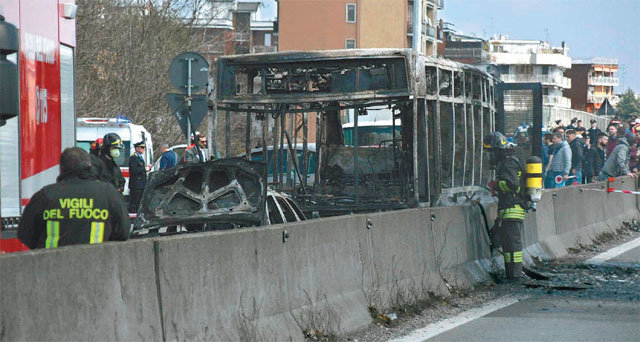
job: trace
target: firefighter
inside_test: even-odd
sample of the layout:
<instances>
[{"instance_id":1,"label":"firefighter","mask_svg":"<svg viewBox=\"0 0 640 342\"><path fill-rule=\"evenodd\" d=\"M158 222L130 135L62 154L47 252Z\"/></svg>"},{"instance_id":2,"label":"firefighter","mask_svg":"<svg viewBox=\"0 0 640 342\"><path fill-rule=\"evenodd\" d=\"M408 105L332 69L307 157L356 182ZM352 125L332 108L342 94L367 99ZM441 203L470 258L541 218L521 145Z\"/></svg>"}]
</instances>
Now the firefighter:
<instances>
[{"instance_id":1,"label":"firefighter","mask_svg":"<svg viewBox=\"0 0 640 342\"><path fill-rule=\"evenodd\" d=\"M91 144L89 153L91 160L91 173L95 179L99 179L100 175L102 171L102 163L99 158L99 154L102 144L103 138L98 138Z\"/></svg>"},{"instance_id":2,"label":"firefighter","mask_svg":"<svg viewBox=\"0 0 640 342\"><path fill-rule=\"evenodd\" d=\"M503 249L507 281L516 281L522 273L522 250L521 233L527 205L527 198L525 186L525 168L523 163L508 144L506 138L499 132L493 132L484 137L483 146L490 154L489 158L490 168L496 171L496 179L489 183L493 195L498 197L498 216L492 232L492 240L496 245L501 244Z\"/></svg>"},{"instance_id":3,"label":"firefighter","mask_svg":"<svg viewBox=\"0 0 640 342\"><path fill-rule=\"evenodd\" d=\"M114 185L118 191L123 192L125 185L125 179L121 172L120 167L116 164L115 160L119 158L121 154L121 150L123 146L122 141L119 135L115 133L109 133L104 136L100 152L100 159L102 163L102 169L100 172L100 180Z\"/></svg>"},{"instance_id":4,"label":"firefighter","mask_svg":"<svg viewBox=\"0 0 640 342\"><path fill-rule=\"evenodd\" d=\"M60 172L56 183L44 187L33 196L24 211L19 224L18 237L28 248L55 248L68 245L88 243L93 244L111 240L128 240L131 224L122 196L109 184L93 179L91 172L91 160L88 153L77 147L72 147L64 150L60 157Z\"/></svg>"}]
</instances>

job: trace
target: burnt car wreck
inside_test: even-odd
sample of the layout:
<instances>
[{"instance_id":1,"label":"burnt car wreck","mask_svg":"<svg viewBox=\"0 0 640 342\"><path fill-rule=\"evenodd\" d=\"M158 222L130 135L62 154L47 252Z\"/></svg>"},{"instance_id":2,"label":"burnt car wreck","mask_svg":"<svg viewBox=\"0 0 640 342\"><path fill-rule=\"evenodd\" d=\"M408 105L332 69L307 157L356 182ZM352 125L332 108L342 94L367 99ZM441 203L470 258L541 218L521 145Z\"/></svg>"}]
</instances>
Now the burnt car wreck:
<instances>
[{"instance_id":1,"label":"burnt car wreck","mask_svg":"<svg viewBox=\"0 0 640 342\"><path fill-rule=\"evenodd\" d=\"M151 173L149 180L141 201L141 205L135 224L134 232L144 230L177 225L186 225L188 231L219 230L266 224L265 206L266 188L262 178L266 168L265 164L241 159L223 159L200 164L192 164Z\"/></svg>"},{"instance_id":2,"label":"burnt car wreck","mask_svg":"<svg viewBox=\"0 0 640 342\"><path fill-rule=\"evenodd\" d=\"M410 50L373 49L312 52L291 52L238 56L219 57L217 71L217 110L224 113L226 120L225 134L226 156L231 155L231 122L235 116L243 119L245 151L251 151L254 144L272 149L261 148L261 155L245 153L246 159L266 161L266 169L275 186L292 194L306 212L336 213L383 210L415 207L420 203L432 206L455 203L457 195L483 191L482 186L489 178L488 162L482 159L482 136L495 127L494 80L492 76L475 67L441 59L417 55ZM372 135L366 132L358 123L381 114L387 117L388 125ZM343 125L348 123L352 128L348 133Z\"/></svg>"}]
</instances>

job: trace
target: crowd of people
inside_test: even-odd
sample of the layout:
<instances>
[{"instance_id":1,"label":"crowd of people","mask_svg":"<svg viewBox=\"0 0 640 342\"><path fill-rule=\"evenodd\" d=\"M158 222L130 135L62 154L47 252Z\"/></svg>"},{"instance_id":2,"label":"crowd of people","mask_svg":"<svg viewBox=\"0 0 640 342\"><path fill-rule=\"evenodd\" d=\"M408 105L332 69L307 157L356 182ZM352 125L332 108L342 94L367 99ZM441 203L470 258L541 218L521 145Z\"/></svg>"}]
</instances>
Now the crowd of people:
<instances>
[{"instance_id":1,"label":"crowd of people","mask_svg":"<svg viewBox=\"0 0 640 342\"><path fill-rule=\"evenodd\" d=\"M627 175L634 177L640 168L640 156L638 152L640 145L640 118L633 118L628 122L624 122L618 117L613 118L604 132L598 127L595 120L590 121L591 128L586 129L581 121L576 118L572 119L569 125L564 126L561 120L557 120L550 133L545 134L543 138L543 144L544 188L554 188L577 184L584 184L615 177Z\"/></svg>"}]
</instances>

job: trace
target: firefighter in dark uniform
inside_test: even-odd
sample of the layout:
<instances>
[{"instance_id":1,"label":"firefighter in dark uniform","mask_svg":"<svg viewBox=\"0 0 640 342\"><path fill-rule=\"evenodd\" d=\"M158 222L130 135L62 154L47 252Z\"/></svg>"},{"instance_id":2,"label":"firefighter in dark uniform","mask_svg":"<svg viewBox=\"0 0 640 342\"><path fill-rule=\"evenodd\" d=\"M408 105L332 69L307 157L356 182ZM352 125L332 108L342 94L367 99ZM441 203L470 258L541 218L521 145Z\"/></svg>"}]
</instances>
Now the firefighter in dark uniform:
<instances>
[{"instance_id":1,"label":"firefighter in dark uniform","mask_svg":"<svg viewBox=\"0 0 640 342\"><path fill-rule=\"evenodd\" d=\"M143 157L146 147L144 141L134 144L135 152L129 159L129 170L130 174L129 183L129 200L128 211L135 214L138 210L143 192L146 185L147 177L146 172L151 168L147 167Z\"/></svg>"},{"instance_id":2,"label":"firefighter in dark uniform","mask_svg":"<svg viewBox=\"0 0 640 342\"><path fill-rule=\"evenodd\" d=\"M99 154L102 144L103 138L98 138L91 144L89 153L91 160L91 172L95 179L99 179L102 171L102 163L99 158Z\"/></svg>"},{"instance_id":3,"label":"firefighter in dark uniform","mask_svg":"<svg viewBox=\"0 0 640 342\"><path fill-rule=\"evenodd\" d=\"M501 243L504 255L506 277L508 281L516 281L522 273L522 248L521 233L525 216L527 204L525 177L525 167L523 163L508 144L506 138L499 132L493 132L484 137L483 146L490 154L490 167L496 171L496 179L489 183L493 193L498 199L498 217L492 231L492 240L497 245Z\"/></svg>"},{"instance_id":4,"label":"firefighter in dark uniform","mask_svg":"<svg viewBox=\"0 0 640 342\"><path fill-rule=\"evenodd\" d=\"M103 138L102 146L101 146L99 159L101 160L102 164L99 179L103 181L114 185L116 189L122 193L124 191L125 183L125 179L121 172L120 167L116 164L115 160L120 157L121 151L123 146L121 138L116 133L108 133Z\"/></svg>"},{"instance_id":5,"label":"firefighter in dark uniform","mask_svg":"<svg viewBox=\"0 0 640 342\"><path fill-rule=\"evenodd\" d=\"M112 240L128 240L131 224L122 197L111 185L101 181L95 180L91 174L91 161L89 155L83 149L76 147L64 149L60 157L60 173L56 183L44 187L33 196L24 211L19 224L18 237L28 248L54 248L69 245L90 243L94 244Z\"/></svg>"}]
</instances>

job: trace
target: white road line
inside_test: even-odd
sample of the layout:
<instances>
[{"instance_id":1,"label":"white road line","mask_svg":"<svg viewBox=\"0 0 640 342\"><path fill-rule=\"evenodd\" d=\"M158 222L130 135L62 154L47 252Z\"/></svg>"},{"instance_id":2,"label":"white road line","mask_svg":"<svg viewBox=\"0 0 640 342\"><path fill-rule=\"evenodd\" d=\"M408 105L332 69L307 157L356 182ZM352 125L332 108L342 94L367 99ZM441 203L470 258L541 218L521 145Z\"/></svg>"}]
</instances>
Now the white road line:
<instances>
[{"instance_id":1,"label":"white road line","mask_svg":"<svg viewBox=\"0 0 640 342\"><path fill-rule=\"evenodd\" d=\"M607 251L589 259L585 261L586 264L595 265L600 265L608 260L616 257L630 250L640 246L640 237L633 240L611 249Z\"/></svg>"},{"instance_id":2,"label":"white road line","mask_svg":"<svg viewBox=\"0 0 640 342\"><path fill-rule=\"evenodd\" d=\"M481 307L472 309L465 311L454 317L430 324L423 328L414 331L408 335L397 339L392 340L389 342L421 342L462 325L482 317L493 312L511 305L529 297L527 296L509 296L497 299L496 299Z\"/></svg>"}]
</instances>

